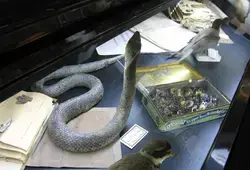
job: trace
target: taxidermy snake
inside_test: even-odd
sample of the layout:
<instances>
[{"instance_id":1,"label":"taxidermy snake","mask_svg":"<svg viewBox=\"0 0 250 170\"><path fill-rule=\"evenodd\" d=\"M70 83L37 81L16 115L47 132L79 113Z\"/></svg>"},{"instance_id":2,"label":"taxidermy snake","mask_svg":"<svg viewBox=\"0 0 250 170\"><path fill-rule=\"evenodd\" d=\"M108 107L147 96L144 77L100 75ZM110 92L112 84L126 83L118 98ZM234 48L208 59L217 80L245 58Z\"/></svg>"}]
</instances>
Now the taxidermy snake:
<instances>
[{"instance_id":1,"label":"taxidermy snake","mask_svg":"<svg viewBox=\"0 0 250 170\"><path fill-rule=\"evenodd\" d=\"M89 152L97 150L104 147L112 142L117 138L124 127L129 116L132 105L135 96L136 86L135 88L136 76L136 61L140 53L141 47L140 32L136 32L128 42L125 49L125 65L123 87L119 105L118 105L116 113L111 121L102 129L92 133L88 132L84 133L74 132L66 126L68 122L81 114L88 111L100 101L103 96L104 92L103 86L100 80L94 76L86 73L98 70L107 67L123 57L123 55L90 63L68 66L63 67L50 74L37 82L32 86L32 90L43 93L51 97L57 97L71 88L81 86L89 88L88 92L76 97L70 99L58 105L56 105L48 121L48 133L54 144L65 150L73 152ZM49 80L58 78L65 78L53 85L49 86L45 86L44 83Z\"/></svg>"}]
</instances>

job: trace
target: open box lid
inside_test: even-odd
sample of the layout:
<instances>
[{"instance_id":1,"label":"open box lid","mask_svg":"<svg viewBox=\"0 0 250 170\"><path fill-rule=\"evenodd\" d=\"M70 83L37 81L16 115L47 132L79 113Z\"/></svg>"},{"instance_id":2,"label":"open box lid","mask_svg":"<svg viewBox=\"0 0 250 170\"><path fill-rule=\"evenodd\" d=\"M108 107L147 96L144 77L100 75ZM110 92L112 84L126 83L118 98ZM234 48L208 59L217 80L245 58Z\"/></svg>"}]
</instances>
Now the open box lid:
<instances>
[{"instance_id":1,"label":"open box lid","mask_svg":"<svg viewBox=\"0 0 250 170\"><path fill-rule=\"evenodd\" d=\"M138 89L145 95L149 94L148 93L146 87L150 86L154 86L163 84L167 84L184 81L189 80L195 80L200 79L203 77L201 75L188 65L184 63L179 63L175 62L175 63L168 64L164 64L153 66L137 68L136 73L136 80Z\"/></svg>"}]
</instances>

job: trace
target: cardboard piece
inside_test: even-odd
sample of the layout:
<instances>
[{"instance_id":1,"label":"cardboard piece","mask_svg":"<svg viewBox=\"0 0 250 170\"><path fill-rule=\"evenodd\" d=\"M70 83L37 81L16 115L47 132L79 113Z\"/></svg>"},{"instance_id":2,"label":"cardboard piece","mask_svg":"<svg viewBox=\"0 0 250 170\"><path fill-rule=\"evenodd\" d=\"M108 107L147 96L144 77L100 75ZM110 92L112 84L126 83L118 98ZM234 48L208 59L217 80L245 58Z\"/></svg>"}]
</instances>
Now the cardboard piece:
<instances>
[{"instance_id":1,"label":"cardboard piece","mask_svg":"<svg viewBox=\"0 0 250 170\"><path fill-rule=\"evenodd\" d=\"M108 146L100 150L94 152L86 153L73 153L65 151L61 149L54 145L46 131L38 146L35 151L30 157L25 166L42 167L54 167L58 168L63 167L99 168L106 168L115 162L122 158L121 151L121 146L118 138L116 142L115 142ZM91 132L96 131L104 127L113 117L116 111L116 108L94 108L90 110L90 111L79 116L75 119L69 122L68 126L73 130L79 132Z\"/></svg>"}]
</instances>

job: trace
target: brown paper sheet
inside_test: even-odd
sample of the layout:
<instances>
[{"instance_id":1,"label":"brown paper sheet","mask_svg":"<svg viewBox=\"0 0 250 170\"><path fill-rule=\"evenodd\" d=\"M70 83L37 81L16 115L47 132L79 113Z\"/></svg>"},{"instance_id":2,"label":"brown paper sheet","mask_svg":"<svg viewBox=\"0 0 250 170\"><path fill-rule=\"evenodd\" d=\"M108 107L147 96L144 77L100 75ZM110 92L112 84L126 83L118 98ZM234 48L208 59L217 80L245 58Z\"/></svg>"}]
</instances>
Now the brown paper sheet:
<instances>
[{"instance_id":1,"label":"brown paper sheet","mask_svg":"<svg viewBox=\"0 0 250 170\"><path fill-rule=\"evenodd\" d=\"M30 157L25 166L42 167L56 167L58 168L63 167L100 168L106 168L115 162L121 159L121 146L119 140L108 146L100 150L94 152L88 153L73 153L65 151L55 146L50 139L46 131L43 137L37 147L35 151ZM112 118L116 111L116 108L94 108L86 113L79 116L75 119L69 122L68 126L75 131L80 132L91 132L96 131L104 127Z\"/></svg>"}]
</instances>

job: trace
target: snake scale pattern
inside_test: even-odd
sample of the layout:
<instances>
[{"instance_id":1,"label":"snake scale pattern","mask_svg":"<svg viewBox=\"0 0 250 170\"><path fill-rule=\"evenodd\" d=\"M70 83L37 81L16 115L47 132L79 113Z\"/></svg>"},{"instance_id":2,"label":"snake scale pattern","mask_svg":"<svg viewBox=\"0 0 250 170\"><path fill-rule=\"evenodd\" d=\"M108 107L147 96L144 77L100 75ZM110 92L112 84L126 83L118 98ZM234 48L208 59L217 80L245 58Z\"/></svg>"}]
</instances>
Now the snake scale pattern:
<instances>
[{"instance_id":1,"label":"snake scale pattern","mask_svg":"<svg viewBox=\"0 0 250 170\"><path fill-rule=\"evenodd\" d=\"M65 66L57 70L36 83L32 86L32 90L35 91L40 92L52 97L56 97L72 88L82 86L90 89L88 92L76 97L69 99L66 101L55 106L52 114L48 122L48 132L50 137L54 143L56 145L64 150L75 152L89 152L97 150L104 147L114 141L119 135L123 128L124 128L130 112L134 98L136 89L135 84L136 62L141 50L141 44L140 35L137 31L127 43L125 50L125 64L123 88L119 105L118 105L116 113L111 121L101 130L94 132L79 133L73 131L66 126L68 122L81 114L88 111L102 99L104 92L103 86L100 80L96 77L87 73L92 72L107 67L123 57L123 55L90 63L70 66ZM50 79L64 78L52 86L45 86L44 83Z\"/></svg>"}]
</instances>

